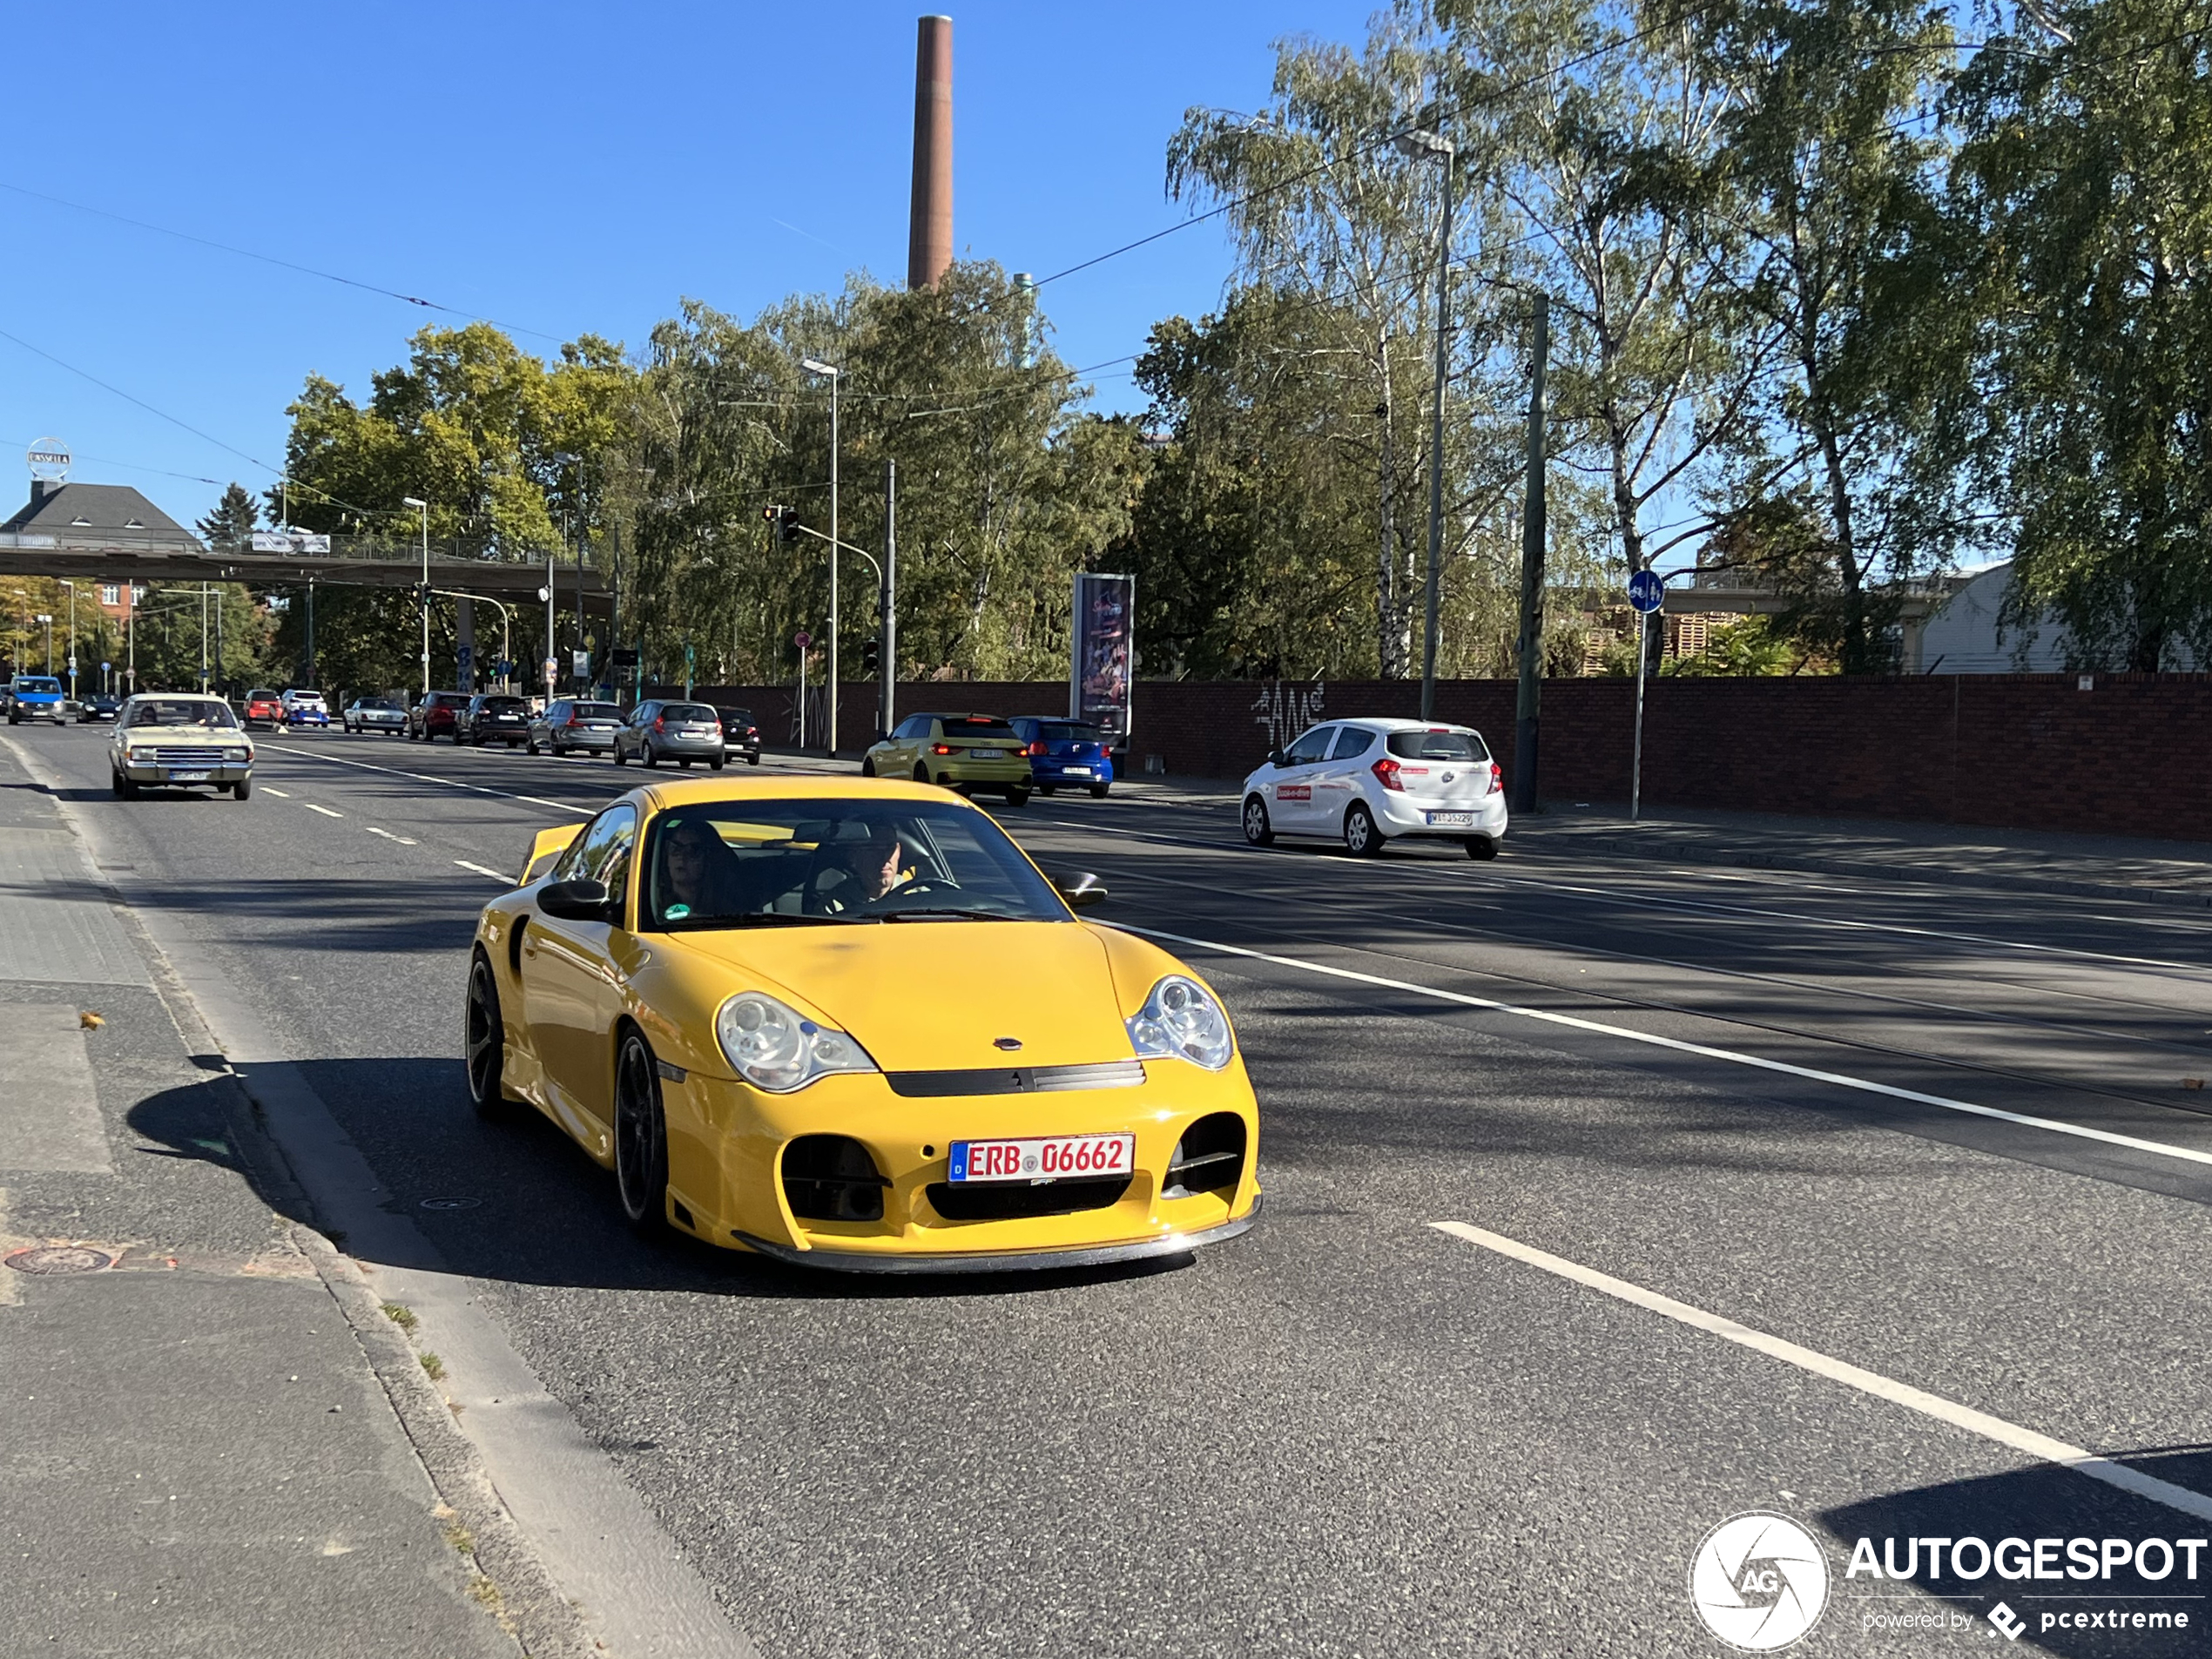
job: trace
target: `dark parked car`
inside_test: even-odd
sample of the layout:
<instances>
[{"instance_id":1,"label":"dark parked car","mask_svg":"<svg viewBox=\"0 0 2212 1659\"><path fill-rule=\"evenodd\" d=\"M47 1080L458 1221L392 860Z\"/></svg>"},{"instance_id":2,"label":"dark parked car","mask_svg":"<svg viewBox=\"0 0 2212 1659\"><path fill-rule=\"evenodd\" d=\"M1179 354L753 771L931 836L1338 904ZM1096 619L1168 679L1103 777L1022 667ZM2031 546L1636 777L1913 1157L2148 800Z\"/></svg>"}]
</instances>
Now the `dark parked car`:
<instances>
[{"instance_id":1,"label":"dark parked car","mask_svg":"<svg viewBox=\"0 0 2212 1659\"><path fill-rule=\"evenodd\" d=\"M433 691L421 694L408 711L408 738L411 740L431 741L442 735L460 742L457 718L471 700L468 695L455 691Z\"/></svg>"},{"instance_id":2,"label":"dark parked car","mask_svg":"<svg viewBox=\"0 0 2212 1659\"><path fill-rule=\"evenodd\" d=\"M579 751L596 752L612 750L624 721L624 711L615 703L563 698L554 701L531 720L527 733L527 747L531 755L547 748L556 756L564 756Z\"/></svg>"},{"instance_id":3,"label":"dark parked car","mask_svg":"<svg viewBox=\"0 0 2212 1659\"><path fill-rule=\"evenodd\" d=\"M78 717L79 724L116 720L120 706L120 699L105 693L96 693L85 698L80 705Z\"/></svg>"},{"instance_id":4,"label":"dark parked car","mask_svg":"<svg viewBox=\"0 0 2212 1659\"><path fill-rule=\"evenodd\" d=\"M728 758L744 758L750 765L759 765L761 758L761 743L757 725L747 709L717 708L723 732L724 754Z\"/></svg>"},{"instance_id":5,"label":"dark parked car","mask_svg":"<svg viewBox=\"0 0 2212 1659\"><path fill-rule=\"evenodd\" d=\"M613 757L618 765L635 757L650 768L669 760L687 768L702 760L718 771L725 767L724 735L716 709L700 703L655 700L639 705L617 734Z\"/></svg>"},{"instance_id":6,"label":"dark parked car","mask_svg":"<svg viewBox=\"0 0 2212 1659\"><path fill-rule=\"evenodd\" d=\"M1115 775L1109 746L1099 727L1072 719L1022 716L1008 722L1025 744L1037 792L1049 795L1060 786L1088 788L1093 797L1106 797Z\"/></svg>"},{"instance_id":7,"label":"dark parked car","mask_svg":"<svg viewBox=\"0 0 2212 1659\"><path fill-rule=\"evenodd\" d=\"M529 705L523 697L509 694L489 693L475 695L456 716L455 741L482 746L489 741L504 741L510 749L523 745L528 736L530 721Z\"/></svg>"}]
</instances>

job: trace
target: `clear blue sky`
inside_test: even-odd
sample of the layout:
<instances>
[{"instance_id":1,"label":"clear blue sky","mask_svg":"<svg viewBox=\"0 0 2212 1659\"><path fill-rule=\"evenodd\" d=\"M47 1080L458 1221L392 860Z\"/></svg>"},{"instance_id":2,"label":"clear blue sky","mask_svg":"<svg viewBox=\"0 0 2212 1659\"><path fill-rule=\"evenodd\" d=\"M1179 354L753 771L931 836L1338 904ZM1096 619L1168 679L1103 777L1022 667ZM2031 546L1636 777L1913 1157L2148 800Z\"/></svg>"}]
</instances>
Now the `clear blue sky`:
<instances>
[{"instance_id":1,"label":"clear blue sky","mask_svg":"<svg viewBox=\"0 0 2212 1659\"><path fill-rule=\"evenodd\" d=\"M361 394L433 312L34 199L25 189L283 258L563 339L589 329L634 345L686 295L744 316L790 292L836 287L850 268L904 280L916 4L625 4L173 5L78 3L17 14L10 98L16 138L0 171L10 246L0 264L0 328L271 466L281 464L286 405L312 371ZM1082 6L997 3L954 7L956 248L1043 276L1181 218L1163 194L1164 144L1188 105L1256 108L1266 96L1274 38L1303 31L1350 41L1363 33L1372 0L1211 0ZM234 477L258 491L275 475L0 339L0 503L28 494L22 446L51 433L72 447L78 481L133 483L188 523ZM1132 353L1157 317L1211 308L1229 264L1223 235L1209 224L1045 289L1056 347L1078 367ZM1128 379L1099 374L1103 406L1133 403Z\"/></svg>"}]
</instances>

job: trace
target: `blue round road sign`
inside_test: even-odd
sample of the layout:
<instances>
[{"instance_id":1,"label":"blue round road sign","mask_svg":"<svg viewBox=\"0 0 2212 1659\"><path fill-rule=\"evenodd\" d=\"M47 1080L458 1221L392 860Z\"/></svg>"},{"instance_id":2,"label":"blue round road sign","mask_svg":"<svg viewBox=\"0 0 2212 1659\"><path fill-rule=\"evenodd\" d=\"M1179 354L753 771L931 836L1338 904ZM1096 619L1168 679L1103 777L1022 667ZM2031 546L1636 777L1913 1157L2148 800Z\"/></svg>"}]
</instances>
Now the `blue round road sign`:
<instances>
[{"instance_id":1,"label":"blue round road sign","mask_svg":"<svg viewBox=\"0 0 2212 1659\"><path fill-rule=\"evenodd\" d=\"M1663 583L1657 574L1649 570L1641 570L1632 574L1628 585L1629 601L1635 610L1647 614L1660 610L1663 599Z\"/></svg>"}]
</instances>

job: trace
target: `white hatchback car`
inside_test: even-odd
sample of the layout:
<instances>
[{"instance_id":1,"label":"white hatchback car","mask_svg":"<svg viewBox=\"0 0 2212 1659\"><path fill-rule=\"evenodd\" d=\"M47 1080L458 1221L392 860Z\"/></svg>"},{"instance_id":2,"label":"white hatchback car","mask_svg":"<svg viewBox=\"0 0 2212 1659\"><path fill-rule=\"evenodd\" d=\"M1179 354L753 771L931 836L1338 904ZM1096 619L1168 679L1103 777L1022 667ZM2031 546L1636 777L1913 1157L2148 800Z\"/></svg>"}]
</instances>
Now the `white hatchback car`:
<instances>
[{"instance_id":1,"label":"white hatchback car","mask_svg":"<svg viewBox=\"0 0 2212 1659\"><path fill-rule=\"evenodd\" d=\"M1242 791L1242 827L1247 842L1265 846L1279 834L1339 838L1354 854L1379 855L1391 840L1411 837L1458 840L1475 860L1495 858L1508 825L1501 772L1480 734L1470 728L1404 719L1359 718L1329 722L1309 730L1247 778Z\"/></svg>"}]
</instances>

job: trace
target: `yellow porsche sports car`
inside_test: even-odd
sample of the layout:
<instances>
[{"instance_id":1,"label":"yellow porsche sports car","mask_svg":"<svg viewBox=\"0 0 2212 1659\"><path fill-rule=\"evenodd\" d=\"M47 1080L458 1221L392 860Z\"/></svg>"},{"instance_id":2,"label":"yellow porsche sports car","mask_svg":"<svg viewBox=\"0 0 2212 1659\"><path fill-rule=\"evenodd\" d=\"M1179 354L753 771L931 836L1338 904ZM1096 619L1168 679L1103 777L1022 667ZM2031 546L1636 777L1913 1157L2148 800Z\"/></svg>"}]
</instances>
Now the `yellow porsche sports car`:
<instances>
[{"instance_id":1,"label":"yellow porsche sports car","mask_svg":"<svg viewBox=\"0 0 2212 1659\"><path fill-rule=\"evenodd\" d=\"M653 783L623 796L590 822L539 834L516 888L485 906L473 947L465 1021L468 1086L480 1111L517 1099L538 1107L614 1174L623 1211L640 1228L671 1226L710 1242L798 1264L869 1271L960 1271L1102 1264L1186 1251L1243 1233L1258 1212L1257 1105L1226 1009L1198 976L1150 941L1076 915L1105 894L1090 876L1049 880L985 812L938 786L887 779L710 779Z\"/></svg>"}]
</instances>

